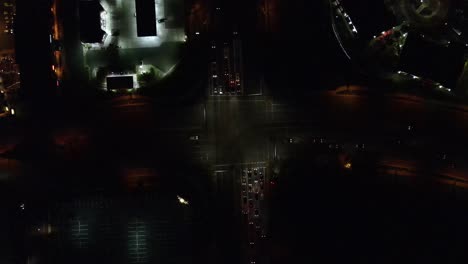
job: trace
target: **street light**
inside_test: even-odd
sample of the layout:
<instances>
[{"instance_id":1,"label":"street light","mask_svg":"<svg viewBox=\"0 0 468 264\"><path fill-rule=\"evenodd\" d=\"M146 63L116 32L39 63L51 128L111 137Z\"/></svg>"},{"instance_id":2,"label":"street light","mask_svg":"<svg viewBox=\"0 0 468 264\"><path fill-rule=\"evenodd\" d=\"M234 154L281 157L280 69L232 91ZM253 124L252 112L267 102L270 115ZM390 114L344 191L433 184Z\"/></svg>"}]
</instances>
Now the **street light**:
<instances>
[{"instance_id":1,"label":"street light","mask_svg":"<svg viewBox=\"0 0 468 264\"><path fill-rule=\"evenodd\" d=\"M177 198L180 204L187 205L189 205L189 202L183 198L178 195Z\"/></svg>"}]
</instances>

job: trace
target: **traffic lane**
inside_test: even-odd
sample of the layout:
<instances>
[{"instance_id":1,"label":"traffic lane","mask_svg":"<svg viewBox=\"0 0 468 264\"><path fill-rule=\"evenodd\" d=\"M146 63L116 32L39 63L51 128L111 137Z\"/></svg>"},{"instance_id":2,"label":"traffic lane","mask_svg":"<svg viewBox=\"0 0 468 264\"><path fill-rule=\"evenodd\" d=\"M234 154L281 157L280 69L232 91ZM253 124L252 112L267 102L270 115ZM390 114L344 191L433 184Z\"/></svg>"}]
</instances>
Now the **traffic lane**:
<instances>
[{"instance_id":1,"label":"traffic lane","mask_svg":"<svg viewBox=\"0 0 468 264\"><path fill-rule=\"evenodd\" d=\"M416 128L412 132L418 136L436 136L448 141L465 140L465 136L468 131L468 114L460 111L451 111L429 103L424 103L381 97L326 95L320 95L309 99L307 105L289 106L283 103L281 112L290 112L294 114L282 114L280 119L278 113L271 124L292 124L298 121L315 125L325 131L345 131L350 134L359 135L375 135L384 134L400 135L410 124Z\"/></svg>"},{"instance_id":2,"label":"traffic lane","mask_svg":"<svg viewBox=\"0 0 468 264\"><path fill-rule=\"evenodd\" d=\"M320 141L324 139L324 144L328 147L331 143L334 147L337 144L340 149L343 148L346 152L353 153L364 150L364 145L366 151L376 153L398 157L403 160L408 159L413 160L417 157L418 162L427 167L433 168L442 167L454 164L458 167L463 165L464 149L460 146L456 149L457 145L453 146L449 144L441 142L433 137L423 136L415 136L412 131L407 131L407 128L403 128L407 133L394 134L388 133L369 136L356 135L333 132L324 132L316 131L312 128L308 130L305 128L290 128L289 137L296 138L301 135L303 142L321 145ZM300 146L300 144L284 142L287 137L280 134L274 134L275 138L273 138L277 144L277 154L283 158L287 157L280 152L281 147L290 152Z\"/></svg>"},{"instance_id":3,"label":"traffic lane","mask_svg":"<svg viewBox=\"0 0 468 264\"><path fill-rule=\"evenodd\" d=\"M212 101L207 103L208 123L209 133L211 136L213 141L212 143L215 147L215 164L236 163L241 162L239 143L239 138L240 132L243 126L239 112L238 103L234 100L229 102L217 101Z\"/></svg>"},{"instance_id":4,"label":"traffic lane","mask_svg":"<svg viewBox=\"0 0 468 264\"><path fill-rule=\"evenodd\" d=\"M464 179L459 180L464 175L468 175L468 170L463 164L462 152L456 157L454 152L446 152L451 146L444 146L440 148L439 144L432 144L432 139L423 139L416 142L410 142L404 145L404 139L401 144L393 141L388 141L385 135L378 138L366 139L358 144L359 148L355 148L357 139L353 138L347 140L338 138L337 141L330 141L334 135L326 135L324 138L325 142L321 144L327 149L330 145L329 142L335 142L333 145L337 144L353 156L354 165L372 162L364 153L371 153L379 160L375 161L381 166L396 169L399 175L406 176L425 175L429 176L438 174L443 177L455 180L454 175L457 175L459 185ZM311 133L306 141L312 144L312 139L318 136ZM452 173L440 173L441 169L443 171L450 170ZM295 145L289 144L288 150ZM365 149L360 147L365 145Z\"/></svg>"},{"instance_id":5,"label":"traffic lane","mask_svg":"<svg viewBox=\"0 0 468 264\"><path fill-rule=\"evenodd\" d=\"M216 173L214 180L215 180L216 192L216 214L217 220L215 225L216 243L217 252L215 254L217 257L218 262L229 263L239 263L239 251L242 244L242 237L239 235L238 228L231 228L237 226L241 220L237 215L233 214L238 207L238 196L234 187L234 171L225 170Z\"/></svg>"},{"instance_id":6,"label":"traffic lane","mask_svg":"<svg viewBox=\"0 0 468 264\"><path fill-rule=\"evenodd\" d=\"M161 106L148 97L128 94L116 97L97 107L95 115L91 119L99 127L112 127L129 130L134 129L158 130L163 129L185 129L187 130L200 129L204 127L204 116L203 105L183 106L175 106L173 107Z\"/></svg>"},{"instance_id":7,"label":"traffic lane","mask_svg":"<svg viewBox=\"0 0 468 264\"><path fill-rule=\"evenodd\" d=\"M232 128L232 132L235 133L235 140L242 148L240 159L241 157L243 163L247 163L262 162L266 160L266 141L262 125L264 124L265 112L267 102L265 101L263 97L255 98L251 99L245 99L240 101L236 101L237 106L234 110L236 113L237 121Z\"/></svg>"},{"instance_id":8,"label":"traffic lane","mask_svg":"<svg viewBox=\"0 0 468 264\"><path fill-rule=\"evenodd\" d=\"M249 127L242 135L241 142L243 163L250 163L255 164L261 162L266 162L267 160L268 152L267 137L264 133L263 129L253 127Z\"/></svg>"},{"instance_id":9,"label":"traffic lane","mask_svg":"<svg viewBox=\"0 0 468 264\"><path fill-rule=\"evenodd\" d=\"M413 159L400 159L392 157L386 156L379 159L378 164L380 166L392 170L396 173L401 176L424 176L425 180L428 176L433 178L433 180L440 181L447 184L454 184L464 188L466 186L468 186L468 170L460 168L437 168L435 169L426 167L426 164L422 162L419 162Z\"/></svg>"},{"instance_id":10,"label":"traffic lane","mask_svg":"<svg viewBox=\"0 0 468 264\"><path fill-rule=\"evenodd\" d=\"M331 107L341 113L346 112L353 114L351 117L363 117L365 121L370 120L374 121L379 125L388 123L393 125L398 122L403 123L403 127L417 120L422 127L432 125L433 123L442 124L455 123L454 120L464 121L468 120L468 115L458 111L452 111L430 103L405 100L401 100L385 97L378 98L363 96L330 96L327 101ZM447 118L452 122L446 122Z\"/></svg>"},{"instance_id":11,"label":"traffic lane","mask_svg":"<svg viewBox=\"0 0 468 264\"><path fill-rule=\"evenodd\" d=\"M103 104L94 118L98 124L103 123L109 123L121 126L131 127L138 124L142 125L165 128L171 128L178 127L182 128L195 127L202 127L206 126L208 129L209 138L214 139L219 138L218 142L222 144L226 142L234 143L239 138L247 138L252 143L258 140L253 138L260 132L254 125L259 125L262 118L262 106L234 100L226 104L226 101L216 102L208 102L205 111L203 104L185 107L173 106L175 107L158 107L151 98L135 95L124 95L113 99ZM263 159L261 154L256 154L257 158ZM128 124L122 121L128 121Z\"/></svg>"},{"instance_id":12,"label":"traffic lane","mask_svg":"<svg viewBox=\"0 0 468 264\"><path fill-rule=\"evenodd\" d=\"M247 233L249 249L248 255L250 256L251 261L262 261L263 257L264 243L263 236L265 229L264 225L266 216L263 204L263 200L259 198L262 192L259 187L260 181L263 177L259 177L265 173L265 167L259 167L253 166L246 169L250 171L250 183L252 184L252 188L249 192L249 197L252 201L252 206L249 206L249 210L247 216L247 221L248 229ZM249 178L248 173L247 174L247 178Z\"/></svg>"},{"instance_id":13,"label":"traffic lane","mask_svg":"<svg viewBox=\"0 0 468 264\"><path fill-rule=\"evenodd\" d=\"M233 184L238 184L240 191L236 192L237 196L235 197L236 205L239 203L242 209L238 208L237 212L242 216L241 228L242 246L245 260L249 263L250 260L259 260L257 247L260 245L259 240L255 226L257 217L254 216L254 210L259 207L255 202L255 194L254 182L255 178L252 166L247 165L246 167L242 167L238 170L233 170L237 173L237 178L242 178L238 181L233 181ZM247 170L251 168L250 177L249 176ZM251 188L248 188L249 184L251 184ZM236 174L232 176L235 178ZM244 197L246 200L244 203Z\"/></svg>"},{"instance_id":14,"label":"traffic lane","mask_svg":"<svg viewBox=\"0 0 468 264\"><path fill-rule=\"evenodd\" d=\"M259 148L250 146L255 146L259 140L257 135L262 132L255 127L262 123L264 112L264 100L249 100L245 101L237 97L211 97L207 103L207 122L209 133L216 148L216 163L241 163L255 161L258 159L263 159L263 155L258 153L250 154L250 148L254 152ZM243 150L243 147L247 147L249 150Z\"/></svg>"}]
</instances>

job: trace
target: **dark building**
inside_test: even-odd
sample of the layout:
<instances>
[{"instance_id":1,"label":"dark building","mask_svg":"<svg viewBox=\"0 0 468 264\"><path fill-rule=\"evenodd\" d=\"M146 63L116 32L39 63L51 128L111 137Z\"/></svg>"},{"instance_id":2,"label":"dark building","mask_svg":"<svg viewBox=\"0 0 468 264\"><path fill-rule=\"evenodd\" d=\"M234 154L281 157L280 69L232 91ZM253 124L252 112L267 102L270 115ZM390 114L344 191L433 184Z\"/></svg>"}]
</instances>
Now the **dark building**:
<instances>
[{"instance_id":1,"label":"dark building","mask_svg":"<svg viewBox=\"0 0 468 264\"><path fill-rule=\"evenodd\" d=\"M0 33L5 34L13 34L14 32L14 22L16 14L16 5L15 0L1 0L0 3Z\"/></svg>"},{"instance_id":2,"label":"dark building","mask_svg":"<svg viewBox=\"0 0 468 264\"><path fill-rule=\"evenodd\" d=\"M2 0L0 3L0 56L14 56L14 22L16 15L16 5L15 0Z\"/></svg>"},{"instance_id":3,"label":"dark building","mask_svg":"<svg viewBox=\"0 0 468 264\"><path fill-rule=\"evenodd\" d=\"M47 106L47 101L50 99L53 92L53 76L51 68L52 60L52 55L50 39L51 27L51 0L37 0L33 1L25 0L18 0L16 4L16 21L15 25L16 51L16 58L21 74L22 94L28 105L34 108L40 108L43 114L46 110Z\"/></svg>"},{"instance_id":4,"label":"dark building","mask_svg":"<svg viewBox=\"0 0 468 264\"><path fill-rule=\"evenodd\" d=\"M80 27L80 38L83 43L98 43L102 42L105 32L101 28L101 14L104 10L99 1L95 0L82 0L79 5Z\"/></svg>"},{"instance_id":5,"label":"dark building","mask_svg":"<svg viewBox=\"0 0 468 264\"><path fill-rule=\"evenodd\" d=\"M137 35L140 37L153 36L157 36L156 21L155 0L135 0L136 10L137 31Z\"/></svg>"}]
</instances>

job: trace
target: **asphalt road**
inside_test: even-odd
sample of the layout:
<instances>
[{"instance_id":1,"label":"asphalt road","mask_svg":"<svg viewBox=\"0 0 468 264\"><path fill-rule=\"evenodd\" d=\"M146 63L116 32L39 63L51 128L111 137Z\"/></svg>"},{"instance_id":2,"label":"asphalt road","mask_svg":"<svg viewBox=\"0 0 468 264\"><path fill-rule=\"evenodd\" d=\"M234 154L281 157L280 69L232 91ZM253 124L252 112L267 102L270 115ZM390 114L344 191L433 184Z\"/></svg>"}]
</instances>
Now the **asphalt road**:
<instances>
[{"instance_id":1,"label":"asphalt road","mask_svg":"<svg viewBox=\"0 0 468 264\"><path fill-rule=\"evenodd\" d=\"M467 113L445 110L438 105L407 100L397 100L393 98L371 98L366 96L336 95L331 93L319 95L308 100L306 104L276 103L265 97L226 97L210 98L206 106L208 142L212 147L211 162L221 174L215 174L216 182L222 183L218 190L231 195L223 195L230 204L238 202L241 196L239 168L246 168L257 162L270 162L275 155L286 158L290 155L290 150L303 139L314 138L334 139L347 144L361 143L373 148L393 150L392 139L408 140L421 139L426 149L437 151L457 152L456 146L465 141L464 136L468 128L466 124ZM230 207L239 213L243 210L235 205ZM392 161L383 160L382 165ZM287 144L292 137L294 142ZM226 177L234 177L227 181ZM273 137L274 141L268 140Z\"/></svg>"}]
</instances>

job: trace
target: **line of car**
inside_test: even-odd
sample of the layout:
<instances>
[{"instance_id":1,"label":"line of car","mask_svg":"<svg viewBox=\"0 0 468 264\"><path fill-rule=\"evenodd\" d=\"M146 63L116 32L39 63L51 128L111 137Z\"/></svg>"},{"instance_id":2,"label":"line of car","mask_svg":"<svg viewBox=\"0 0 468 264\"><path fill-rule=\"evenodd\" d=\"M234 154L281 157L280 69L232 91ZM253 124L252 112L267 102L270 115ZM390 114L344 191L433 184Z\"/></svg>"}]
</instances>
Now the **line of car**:
<instances>
[{"instance_id":1,"label":"line of car","mask_svg":"<svg viewBox=\"0 0 468 264\"><path fill-rule=\"evenodd\" d=\"M249 247L248 257L250 258L249 263L253 264L256 263L257 248L256 244L263 238L266 238L266 229L264 224L265 218L264 214L265 202L265 168L261 167L253 167L251 168L246 168L242 170L241 181L241 204L242 212L247 221L247 236Z\"/></svg>"}]
</instances>

